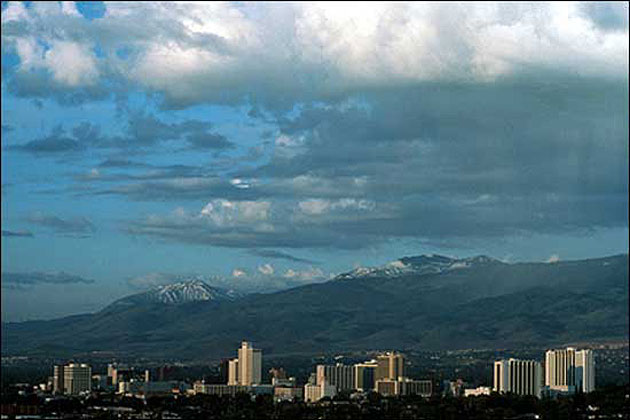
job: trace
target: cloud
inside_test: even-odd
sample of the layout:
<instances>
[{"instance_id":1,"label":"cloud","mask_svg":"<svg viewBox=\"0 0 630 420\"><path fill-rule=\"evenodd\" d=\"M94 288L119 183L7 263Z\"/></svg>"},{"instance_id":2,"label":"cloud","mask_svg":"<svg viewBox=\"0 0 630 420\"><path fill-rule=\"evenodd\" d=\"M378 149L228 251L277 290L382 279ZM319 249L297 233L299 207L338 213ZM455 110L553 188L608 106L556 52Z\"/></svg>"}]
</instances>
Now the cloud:
<instances>
[{"instance_id":1,"label":"cloud","mask_svg":"<svg viewBox=\"0 0 630 420\"><path fill-rule=\"evenodd\" d=\"M552 254L546 261L548 263L556 263L560 261L560 257L556 254Z\"/></svg>"},{"instance_id":2,"label":"cloud","mask_svg":"<svg viewBox=\"0 0 630 420\"><path fill-rule=\"evenodd\" d=\"M233 148L234 144L224 136L210 130L211 124L197 120L186 120L176 123L166 123L151 115L130 115L125 130L119 135L102 135L100 126L87 122L83 122L76 125L70 130L70 134L60 125L53 128L49 134L41 138L31 140L25 143L7 146L6 149L42 154L77 152L92 149L131 149L147 151L150 147L172 142L179 145L179 150L209 150L218 151ZM116 164L120 167L121 160L105 160L108 165Z\"/></svg>"},{"instance_id":3,"label":"cloud","mask_svg":"<svg viewBox=\"0 0 630 420\"><path fill-rule=\"evenodd\" d=\"M39 272L25 272L21 273L9 272L2 272L2 288L19 288L30 287L41 284L55 284L59 285L78 284L90 284L94 283L94 280L84 278L80 276L68 274L63 272L53 272L49 273Z\"/></svg>"},{"instance_id":4,"label":"cloud","mask_svg":"<svg viewBox=\"0 0 630 420\"><path fill-rule=\"evenodd\" d=\"M274 269L272 265L268 263L258 266L258 271L263 275L269 276L274 274Z\"/></svg>"},{"instance_id":5,"label":"cloud","mask_svg":"<svg viewBox=\"0 0 630 420\"><path fill-rule=\"evenodd\" d=\"M142 275L127 279L127 283L131 289L141 291L152 289L163 285L192 280L203 281L211 286L229 290L234 290L244 293L269 293L290 288L329 280L332 276L312 267L305 270L299 270L287 269L283 275L276 274L270 264L260 265L257 269L249 271L244 269L236 268L232 271L231 276L212 275L195 273L180 273L176 274L156 272Z\"/></svg>"},{"instance_id":6,"label":"cloud","mask_svg":"<svg viewBox=\"0 0 630 420\"><path fill-rule=\"evenodd\" d=\"M367 215L349 211L333 212L328 224L326 219L315 219L296 214L297 206L288 206L283 203L276 203L275 208L269 201L231 201L223 199L218 199L210 202L197 213L188 211L182 208L177 208L168 215L149 215L142 219L130 221L126 229L132 235L154 236L182 242L240 248L270 248L285 247L294 248L317 247L337 247L345 249L355 249L365 246L367 238L377 239L375 233L362 234L358 229L350 234L338 230L345 223L360 223L363 217L375 218L380 221L384 213L374 211Z\"/></svg>"},{"instance_id":7,"label":"cloud","mask_svg":"<svg viewBox=\"0 0 630 420\"><path fill-rule=\"evenodd\" d=\"M599 28L606 31L627 31L628 27L628 4L625 2L600 2L596 3L586 2L580 4L580 9L585 17L589 19Z\"/></svg>"},{"instance_id":8,"label":"cloud","mask_svg":"<svg viewBox=\"0 0 630 420\"><path fill-rule=\"evenodd\" d=\"M318 262L308 259L294 256L283 252L273 250L255 249L249 251L250 254L261 257L266 258L282 259L294 262L310 264L318 264Z\"/></svg>"},{"instance_id":9,"label":"cloud","mask_svg":"<svg viewBox=\"0 0 630 420\"><path fill-rule=\"evenodd\" d=\"M227 149L235 147L225 136L219 134L208 132L198 132L187 135L187 140L189 143L191 148L196 149Z\"/></svg>"},{"instance_id":10,"label":"cloud","mask_svg":"<svg viewBox=\"0 0 630 420\"><path fill-rule=\"evenodd\" d=\"M52 229L56 233L64 234L79 235L79 236L92 235L96 230L96 228L92 222L85 217L79 217L64 219L54 215L47 214L40 212L35 212L27 218L28 222Z\"/></svg>"},{"instance_id":11,"label":"cloud","mask_svg":"<svg viewBox=\"0 0 630 420\"><path fill-rule=\"evenodd\" d=\"M111 158L101 163L97 177L83 174L76 179L90 184L80 194L114 195L133 200L173 202L174 211L129 218L126 232L179 242L260 250L317 248L356 249L407 239L435 243L546 233L571 233L627 227L628 193L628 58L626 5L610 4L379 4L362 7L295 3L276 8L254 4L216 4L208 5L144 4L133 7L120 3L108 5L105 15L92 23L58 6L9 5L3 13L3 48L20 56L18 68L5 76L9 91L25 96L70 95L97 98L101 84L116 93L145 91L164 108L184 108L201 104L225 104L249 111L265 129L267 142L250 148L251 156L232 156L203 167L142 164L128 159L132 152L226 150L233 147L211 122L192 119L166 120L150 114L129 114L127 125L119 134L102 133L100 127L86 122L10 148L39 153L63 153L91 148L116 149L124 159ZM59 75L48 57L63 53L64 41L96 68L84 79Z\"/></svg>"},{"instance_id":12,"label":"cloud","mask_svg":"<svg viewBox=\"0 0 630 420\"><path fill-rule=\"evenodd\" d=\"M18 231L2 230L2 236L5 237L26 237L30 238L34 237L33 233L29 231Z\"/></svg>"},{"instance_id":13,"label":"cloud","mask_svg":"<svg viewBox=\"0 0 630 420\"><path fill-rule=\"evenodd\" d=\"M392 87L434 81L484 82L507 77L520 77L537 68L589 76L600 75L625 78L628 72L627 61L627 7L616 4L593 4L588 6L578 3L505 4L375 3L357 9L354 5L333 5L322 3L297 3L274 7L256 4L225 3L180 5L173 3L130 5L123 3L108 3L104 16L92 22L57 5L27 7L11 4L2 13L3 49L17 54L20 60L18 70L8 78L10 89L22 95L41 96L82 91L87 98L105 94L91 90L96 80L110 92L134 86L162 95L164 107L180 108L202 103L235 104L254 101L262 108L291 109L295 102L336 99L350 92L378 87ZM99 56L93 50L98 44ZM600 28L616 28L602 32Z\"/></svg>"},{"instance_id":14,"label":"cloud","mask_svg":"<svg viewBox=\"0 0 630 420\"><path fill-rule=\"evenodd\" d=\"M51 153L64 153L78 151L85 147L76 139L67 136L65 131L62 126L57 126L51 130L50 134L42 138L29 141L27 143L18 145L11 145L6 147L7 150L15 150L29 152L38 154Z\"/></svg>"},{"instance_id":15,"label":"cloud","mask_svg":"<svg viewBox=\"0 0 630 420\"><path fill-rule=\"evenodd\" d=\"M305 270L301 270L287 269L283 275L283 277L290 279L297 282L309 283L317 281L318 282L326 280L332 277L330 275L326 276L322 270L318 268L311 267Z\"/></svg>"}]
</instances>

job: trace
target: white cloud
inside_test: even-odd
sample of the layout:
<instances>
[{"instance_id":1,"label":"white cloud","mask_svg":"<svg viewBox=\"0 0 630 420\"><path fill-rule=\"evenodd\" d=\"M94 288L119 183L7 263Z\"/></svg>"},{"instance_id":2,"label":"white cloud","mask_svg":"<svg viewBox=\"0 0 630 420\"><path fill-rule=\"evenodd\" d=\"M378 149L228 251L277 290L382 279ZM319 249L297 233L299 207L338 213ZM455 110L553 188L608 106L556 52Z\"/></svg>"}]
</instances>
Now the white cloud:
<instances>
[{"instance_id":1,"label":"white cloud","mask_svg":"<svg viewBox=\"0 0 630 420\"><path fill-rule=\"evenodd\" d=\"M221 227L228 226L233 226L241 224L252 224L259 223L264 228L265 224L261 222L266 222L270 216L271 203L267 201L231 201L223 199L215 199L208 203L200 212L200 216L211 221L216 225Z\"/></svg>"},{"instance_id":2,"label":"white cloud","mask_svg":"<svg viewBox=\"0 0 630 420\"><path fill-rule=\"evenodd\" d=\"M309 215L320 215L335 210L369 211L373 210L376 206L376 203L370 200L350 198L343 198L338 200L318 199L310 199L298 202L298 206L301 211Z\"/></svg>"},{"instance_id":3,"label":"white cloud","mask_svg":"<svg viewBox=\"0 0 630 420\"><path fill-rule=\"evenodd\" d=\"M283 275L283 277L296 281L307 283L313 282L313 281L326 279L327 277L324 272L320 269L315 267L310 267L305 270L301 270L287 269Z\"/></svg>"},{"instance_id":4,"label":"white cloud","mask_svg":"<svg viewBox=\"0 0 630 420\"><path fill-rule=\"evenodd\" d=\"M311 200L306 200L298 203L299 209L303 212L310 215L317 215L325 213L330 207L330 200L322 199L309 199Z\"/></svg>"},{"instance_id":5,"label":"white cloud","mask_svg":"<svg viewBox=\"0 0 630 420\"><path fill-rule=\"evenodd\" d=\"M603 31L584 13L580 3L493 3L489 4L387 3L344 5L321 3L286 3L281 5L218 3L194 3L183 5L175 3L108 3L106 15L95 23L87 23L71 4L47 5L36 3L30 9L11 3L2 14L3 48L16 48L24 61L29 59L22 46L39 38L53 47L46 54L46 65L58 82L71 86L90 85L101 75L107 73L164 93L172 105L181 106L207 101L240 102L254 92L260 102L279 103L343 93L350 89L434 80L487 81L506 76L528 74L533 67L590 76L599 75L626 77L628 70L627 21L621 31ZM97 61L87 46L100 43L107 57ZM115 54L120 47L128 47L136 53L123 61ZM22 24L5 31L7 23Z\"/></svg>"},{"instance_id":6,"label":"white cloud","mask_svg":"<svg viewBox=\"0 0 630 420\"><path fill-rule=\"evenodd\" d=\"M545 261L548 263L556 263L560 261L560 259L559 255L555 254L553 254Z\"/></svg>"},{"instance_id":7,"label":"white cloud","mask_svg":"<svg viewBox=\"0 0 630 420\"><path fill-rule=\"evenodd\" d=\"M95 57L86 45L82 45L74 42L56 42L52 44L51 49L46 52L44 60L48 69L52 72L54 79L59 82L71 87L92 85L97 81L99 74Z\"/></svg>"},{"instance_id":8,"label":"white cloud","mask_svg":"<svg viewBox=\"0 0 630 420\"><path fill-rule=\"evenodd\" d=\"M272 265L268 263L261 265L258 268L258 270L261 274L266 275L273 275L274 273L274 269Z\"/></svg>"}]
</instances>

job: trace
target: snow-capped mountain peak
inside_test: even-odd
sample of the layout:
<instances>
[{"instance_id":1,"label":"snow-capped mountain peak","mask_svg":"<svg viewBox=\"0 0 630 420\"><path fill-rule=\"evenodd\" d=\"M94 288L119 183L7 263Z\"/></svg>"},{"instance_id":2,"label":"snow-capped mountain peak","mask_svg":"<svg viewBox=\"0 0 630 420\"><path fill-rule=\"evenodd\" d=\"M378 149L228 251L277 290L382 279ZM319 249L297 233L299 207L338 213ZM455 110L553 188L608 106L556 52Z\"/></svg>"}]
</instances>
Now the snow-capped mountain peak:
<instances>
[{"instance_id":1,"label":"snow-capped mountain peak","mask_svg":"<svg viewBox=\"0 0 630 420\"><path fill-rule=\"evenodd\" d=\"M359 267L347 273L340 274L336 279L371 278L393 278L408 275L416 275L437 274L448 271L459 269L464 269L480 265L498 263L499 261L486 256L478 256L460 259L434 254L419 255L421 256L404 257L381 266L373 267Z\"/></svg>"},{"instance_id":2,"label":"snow-capped mountain peak","mask_svg":"<svg viewBox=\"0 0 630 420\"><path fill-rule=\"evenodd\" d=\"M169 284L158 286L148 291L132 295L118 300L108 307L109 309L114 308L128 307L140 304L156 304L177 305L191 302L206 301L213 301L217 302L232 301L242 296L241 294L233 290L227 290L211 286L199 279L191 279Z\"/></svg>"},{"instance_id":3,"label":"snow-capped mountain peak","mask_svg":"<svg viewBox=\"0 0 630 420\"><path fill-rule=\"evenodd\" d=\"M147 292L151 297L151 300L169 304L177 304L196 301L227 300L232 300L239 295L234 290L226 290L213 287L202 281L197 279L193 280L183 281L171 284L159 286L157 288Z\"/></svg>"}]
</instances>

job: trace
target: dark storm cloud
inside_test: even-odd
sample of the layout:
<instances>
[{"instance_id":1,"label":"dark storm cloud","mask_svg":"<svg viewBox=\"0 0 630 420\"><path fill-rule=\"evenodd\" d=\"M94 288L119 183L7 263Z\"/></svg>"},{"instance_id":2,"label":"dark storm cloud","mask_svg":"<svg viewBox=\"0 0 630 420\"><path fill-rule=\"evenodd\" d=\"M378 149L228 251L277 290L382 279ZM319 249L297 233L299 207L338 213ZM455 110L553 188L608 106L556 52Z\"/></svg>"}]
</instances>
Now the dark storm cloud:
<instances>
[{"instance_id":1,"label":"dark storm cloud","mask_svg":"<svg viewBox=\"0 0 630 420\"><path fill-rule=\"evenodd\" d=\"M256 249L248 251L250 254L261 257L266 258L278 259L282 259L294 262L312 264L319 264L318 262L308 259L298 257L282 252L273 250Z\"/></svg>"},{"instance_id":2,"label":"dark storm cloud","mask_svg":"<svg viewBox=\"0 0 630 420\"><path fill-rule=\"evenodd\" d=\"M132 161L127 159L108 158L101 162L97 167L106 168L143 168L151 166L151 165L141 162Z\"/></svg>"},{"instance_id":3,"label":"dark storm cloud","mask_svg":"<svg viewBox=\"0 0 630 420\"><path fill-rule=\"evenodd\" d=\"M306 107L293 118L281 120L273 156L269 163L239 174L245 178L266 178L265 184L253 184L242 197L210 187L214 197L224 197L231 200L264 199L271 203L269 225L217 226L200 217L170 219L161 217L135 221L130 231L180 241L234 247L315 247L360 248L391 239L404 237L433 241L449 238L492 238L525 233L566 233L627 226L628 195L628 95L625 82L603 79L568 78L542 72L537 77L487 84L428 84L402 89L384 89L363 94L354 105ZM187 191L193 195L203 191Z\"/></svg>"},{"instance_id":4,"label":"dark storm cloud","mask_svg":"<svg viewBox=\"0 0 630 420\"><path fill-rule=\"evenodd\" d=\"M2 272L2 288L17 288L32 287L41 284L53 284L57 285L80 284L90 284L94 283L94 280L88 279L75 275L68 274L63 272L55 273L31 272L22 273L6 272Z\"/></svg>"},{"instance_id":5,"label":"dark storm cloud","mask_svg":"<svg viewBox=\"0 0 630 420\"><path fill-rule=\"evenodd\" d=\"M28 152L36 154L51 154L73 152L81 150L84 146L77 139L67 136L65 131L62 126L57 126L52 129L49 135L39 139L32 140L24 144L7 146L6 150L15 150Z\"/></svg>"},{"instance_id":6,"label":"dark storm cloud","mask_svg":"<svg viewBox=\"0 0 630 420\"><path fill-rule=\"evenodd\" d=\"M163 176L159 177L156 173L153 179L140 182L129 182L89 192L90 195L115 195L124 196L132 200L149 201L155 200L162 201L171 201L206 198L211 197L222 197L244 199L253 199L259 197L255 191L236 188L226 180L218 177L177 177ZM129 175L124 178L130 179Z\"/></svg>"},{"instance_id":7,"label":"dark storm cloud","mask_svg":"<svg viewBox=\"0 0 630 420\"><path fill-rule=\"evenodd\" d=\"M97 84L89 86L72 87L56 82L48 71L40 70L35 71L18 71L6 75L6 84L8 92L17 97L43 99L53 99L62 105L67 106L76 106L95 101L104 100L112 96L112 89L104 85ZM3 33L11 24L10 22L7 27L3 22Z\"/></svg>"},{"instance_id":8,"label":"dark storm cloud","mask_svg":"<svg viewBox=\"0 0 630 420\"><path fill-rule=\"evenodd\" d=\"M193 134L189 134L186 138L191 148L196 149L223 149L232 148L235 146L230 142L229 142L225 136L218 134L205 131L201 131Z\"/></svg>"},{"instance_id":9,"label":"dark storm cloud","mask_svg":"<svg viewBox=\"0 0 630 420\"><path fill-rule=\"evenodd\" d=\"M27 218L28 222L49 228L55 232L60 234L89 235L93 234L96 230L96 228L92 222L85 217L66 218L66 219L53 215L38 212L31 215Z\"/></svg>"},{"instance_id":10,"label":"dark storm cloud","mask_svg":"<svg viewBox=\"0 0 630 420\"><path fill-rule=\"evenodd\" d=\"M18 231L2 230L2 236L5 237L23 237L30 238L34 237L33 233L29 231Z\"/></svg>"},{"instance_id":11,"label":"dark storm cloud","mask_svg":"<svg viewBox=\"0 0 630 420\"><path fill-rule=\"evenodd\" d=\"M178 123L166 123L150 115L131 115L128 119L128 124L123 134L112 136L103 135L99 126L88 122L83 122L73 127L69 135L62 126L57 126L45 137L29 141L23 144L7 146L7 150L15 150L39 154L49 154L73 152L96 148L107 149L133 149L137 151L144 150L168 141L178 142L186 145L181 149L210 150L219 151L235 147L232 143L222 135L212 132L210 123L194 120L188 120Z\"/></svg>"}]
</instances>

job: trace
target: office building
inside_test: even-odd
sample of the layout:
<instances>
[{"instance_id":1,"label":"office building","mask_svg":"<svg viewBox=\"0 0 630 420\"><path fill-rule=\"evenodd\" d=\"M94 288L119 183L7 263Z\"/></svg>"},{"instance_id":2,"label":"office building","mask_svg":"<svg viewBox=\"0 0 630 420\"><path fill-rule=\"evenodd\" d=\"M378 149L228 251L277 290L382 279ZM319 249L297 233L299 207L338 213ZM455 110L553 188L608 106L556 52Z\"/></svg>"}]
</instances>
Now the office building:
<instances>
[{"instance_id":1,"label":"office building","mask_svg":"<svg viewBox=\"0 0 630 420\"><path fill-rule=\"evenodd\" d=\"M405 379L399 382L401 383L400 387L401 395L417 395L429 398L432 394L432 380L419 380Z\"/></svg>"},{"instance_id":2,"label":"office building","mask_svg":"<svg viewBox=\"0 0 630 420\"><path fill-rule=\"evenodd\" d=\"M304 398L305 402L315 402L325 397L334 397L337 393L336 386L331 385L325 381L320 384L312 385L314 384L306 384L304 387Z\"/></svg>"},{"instance_id":3,"label":"office building","mask_svg":"<svg viewBox=\"0 0 630 420\"><path fill-rule=\"evenodd\" d=\"M331 385L336 387L337 391L353 390L355 383L354 368L355 367L341 364L334 365L318 365L316 369L316 384L320 385L326 382Z\"/></svg>"},{"instance_id":4,"label":"office building","mask_svg":"<svg viewBox=\"0 0 630 420\"><path fill-rule=\"evenodd\" d=\"M472 389L465 389L464 392L464 397L474 396L489 395L490 395L492 390L491 387L487 387L482 386Z\"/></svg>"},{"instance_id":5,"label":"office building","mask_svg":"<svg viewBox=\"0 0 630 420\"><path fill-rule=\"evenodd\" d=\"M385 379L375 381L375 388L376 392L384 396L405 395L419 395L425 397L430 397L432 394L432 381L428 380L414 380L407 378L400 378L399 380Z\"/></svg>"},{"instance_id":6,"label":"office building","mask_svg":"<svg viewBox=\"0 0 630 420\"><path fill-rule=\"evenodd\" d=\"M115 388L119 382L128 381L133 377L133 369L126 365L114 363L108 365L108 373L109 381Z\"/></svg>"},{"instance_id":7,"label":"office building","mask_svg":"<svg viewBox=\"0 0 630 420\"><path fill-rule=\"evenodd\" d=\"M240 384L239 379L239 360L236 358L228 361L228 380L227 384L231 386L239 385Z\"/></svg>"},{"instance_id":8,"label":"office building","mask_svg":"<svg viewBox=\"0 0 630 420\"><path fill-rule=\"evenodd\" d=\"M542 367L539 361L527 360L519 360L511 358L510 359L497 361L494 364L494 370L493 374L494 384L494 391L502 393L512 393L520 395L531 395L540 397L541 393L542 379Z\"/></svg>"},{"instance_id":9,"label":"office building","mask_svg":"<svg viewBox=\"0 0 630 420\"><path fill-rule=\"evenodd\" d=\"M583 392L592 392L595 388L595 383L594 379L595 373L594 359L592 350L577 350L571 346L565 349L556 349L548 350L545 355L545 386L551 391L566 393Z\"/></svg>"},{"instance_id":10,"label":"office building","mask_svg":"<svg viewBox=\"0 0 630 420\"><path fill-rule=\"evenodd\" d=\"M55 365L53 369L53 383L52 385L53 393L58 394L64 394L64 365Z\"/></svg>"},{"instance_id":11,"label":"office building","mask_svg":"<svg viewBox=\"0 0 630 420\"><path fill-rule=\"evenodd\" d=\"M202 382L196 382L193 386L193 393L196 394L223 395L228 395L233 396L239 393L247 393L251 391L251 387L236 385L210 384L206 384Z\"/></svg>"},{"instance_id":12,"label":"office building","mask_svg":"<svg viewBox=\"0 0 630 420\"><path fill-rule=\"evenodd\" d=\"M296 387L285 387L281 386L279 387L274 387L274 399L277 401L292 401L303 398L303 392L302 388Z\"/></svg>"},{"instance_id":13,"label":"office building","mask_svg":"<svg viewBox=\"0 0 630 420\"><path fill-rule=\"evenodd\" d=\"M575 352L575 385L577 389L584 393L588 393L595 390L595 365L593 351L589 349L586 349Z\"/></svg>"},{"instance_id":14,"label":"office building","mask_svg":"<svg viewBox=\"0 0 630 420\"><path fill-rule=\"evenodd\" d=\"M404 357L402 354L394 352L390 352L377 356L377 367L375 373L375 381L382 380L397 380L400 378L405 377L405 372Z\"/></svg>"},{"instance_id":15,"label":"office building","mask_svg":"<svg viewBox=\"0 0 630 420\"><path fill-rule=\"evenodd\" d=\"M238 351L238 370L239 368L238 381L241 386L249 386L261 383L262 371L262 354L261 350L253 348L250 342L243 341Z\"/></svg>"},{"instance_id":16,"label":"office building","mask_svg":"<svg viewBox=\"0 0 630 420\"><path fill-rule=\"evenodd\" d=\"M365 392L373 390L375 385L375 375L378 364L376 360L366 362L357 364L354 365L354 381L355 379L354 388L357 390L363 391Z\"/></svg>"},{"instance_id":17,"label":"office building","mask_svg":"<svg viewBox=\"0 0 630 420\"><path fill-rule=\"evenodd\" d=\"M92 376L91 366L84 364L71 363L63 367L64 383L64 393L66 394L77 395L83 392L89 391L91 390Z\"/></svg>"}]
</instances>

